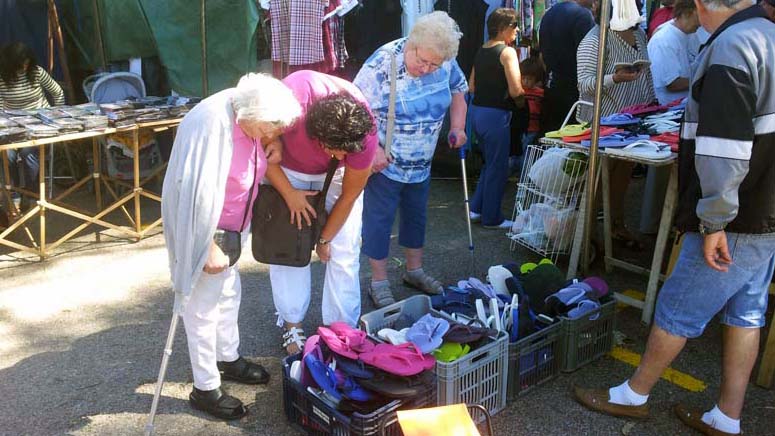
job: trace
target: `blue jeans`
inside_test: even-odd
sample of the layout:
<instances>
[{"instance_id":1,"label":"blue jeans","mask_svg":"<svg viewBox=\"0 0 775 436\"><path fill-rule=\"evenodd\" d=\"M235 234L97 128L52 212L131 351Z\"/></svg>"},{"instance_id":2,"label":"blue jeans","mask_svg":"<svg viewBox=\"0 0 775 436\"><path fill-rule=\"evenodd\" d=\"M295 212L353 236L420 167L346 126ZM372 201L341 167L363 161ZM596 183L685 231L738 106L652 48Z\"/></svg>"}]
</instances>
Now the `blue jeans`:
<instances>
[{"instance_id":1,"label":"blue jeans","mask_svg":"<svg viewBox=\"0 0 775 436\"><path fill-rule=\"evenodd\" d=\"M37 191L35 188L38 180L40 167L38 157L38 147L28 147L26 148L8 150L9 168L11 178L13 185L23 187L30 190ZM24 170L24 179L22 184L19 180L19 173L17 163L18 156L20 156Z\"/></svg>"},{"instance_id":2,"label":"blue jeans","mask_svg":"<svg viewBox=\"0 0 775 436\"><path fill-rule=\"evenodd\" d=\"M775 234L746 234L726 233L732 262L728 272L720 272L712 269L705 263L703 255L703 237L693 232L685 235L679 258L673 272L664 284L658 297L655 314L655 323L662 329L675 336L692 338L700 336L711 319L719 312L723 325L747 328L759 328L765 325L765 312L767 308L768 290L775 267Z\"/></svg>"},{"instance_id":3,"label":"blue jeans","mask_svg":"<svg viewBox=\"0 0 775 436\"><path fill-rule=\"evenodd\" d=\"M473 128L476 135L479 139L479 145L483 154L484 162L477 187L471 201L471 211L482 214L482 225L499 225L505 220L501 208L501 203L509 173L510 129L511 111L473 105L470 108Z\"/></svg>"},{"instance_id":4,"label":"blue jeans","mask_svg":"<svg viewBox=\"0 0 775 436\"><path fill-rule=\"evenodd\" d=\"M424 247L425 230L427 215L427 206L430 184L430 177L419 183L407 183L397 182L379 173L371 175L364 191L362 242L361 252L367 255L370 259L381 260L388 257L391 232L397 209L400 209L399 234L399 244L406 248L415 249Z\"/></svg>"}]
</instances>

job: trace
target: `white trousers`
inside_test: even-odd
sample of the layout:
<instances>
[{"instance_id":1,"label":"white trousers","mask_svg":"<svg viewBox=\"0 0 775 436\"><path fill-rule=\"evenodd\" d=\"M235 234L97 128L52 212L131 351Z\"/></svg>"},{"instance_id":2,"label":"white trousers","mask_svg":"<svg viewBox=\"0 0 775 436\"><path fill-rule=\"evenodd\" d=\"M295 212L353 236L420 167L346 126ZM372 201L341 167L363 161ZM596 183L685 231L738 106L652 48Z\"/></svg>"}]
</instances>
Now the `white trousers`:
<instances>
[{"instance_id":1,"label":"white trousers","mask_svg":"<svg viewBox=\"0 0 775 436\"><path fill-rule=\"evenodd\" d=\"M241 285L239 273L236 265L218 274L208 274L203 272L193 288L182 314L186 333L195 387L201 390L213 390L221 385L220 375L216 365L217 361L235 361L239 356L238 349L239 345L238 316L241 297Z\"/></svg>"},{"instance_id":2,"label":"white trousers","mask_svg":"<svg viewBox=\"0 0 775 436\"><path fill-rule=\"evenodd\" d=\"M340 320L355 327L360 315L360 298L359 261L363 203L363 192L355 202L345 223L330 243L330 260L326 265L322 302L322 319L325 326ZM269 269L273 298L278 315L278 325L282 327L284 322L299 323L303 321L309 306L311 294L311 275L310 266L294 267L270 265ZM325 180L325 174L309 175L283 168L292 186L297 189L308 190L321 190ZM341 194L344 168L340 168L334 175L326 199L326 208L329 213Z\"/></svg>"}]
</instances>

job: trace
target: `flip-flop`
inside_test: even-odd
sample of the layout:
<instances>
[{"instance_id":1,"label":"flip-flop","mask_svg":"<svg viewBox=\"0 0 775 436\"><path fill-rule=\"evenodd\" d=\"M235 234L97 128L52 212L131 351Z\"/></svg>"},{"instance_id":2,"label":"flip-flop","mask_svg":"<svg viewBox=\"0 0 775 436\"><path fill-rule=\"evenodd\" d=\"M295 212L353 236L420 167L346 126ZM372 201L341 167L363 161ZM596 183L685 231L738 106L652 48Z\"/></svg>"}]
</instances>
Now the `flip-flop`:
<instances>
[{"instance_id":1,"label":"flip-flop","mask_svg":"<svg viewBox=\"0 0 775 436\"><path fill-rule=\"evenodd\" d=\"M405 328L400 331L388 328L378 330L377 337L381 339L394 345L400 345L409 342L406 335L410 328Z\"/></svg>"},{"instance_id":2,"label":"flip-flop","mask_svg":"<svg viewBox=\"0 0 775 436\"><path fill-rule=\"evenodd\" d=\"M595 293L597 298L601 298L609 293L609 286L605 280L599 277L592 276L585 279L582 281L591 287Z\"/></svg>"},{"instance_id":3,"label":"flip-flop","mask_svg":"<svg viewBox=\"0 0 775 436\"><path fill-rule=\"evenodd\" d=\"M402 376L409 376L418 374L435 366L435 359L431 356L423 355L414 344L409 343L401 346L396 346L389 344L378 344L372 351L360 354L359 359L365 363L392 374Z\"/></svg>"},{"instance_id":4,"label":"flip-flop","mask_svg":"<svg viewBox=\"0 0 775 436\"><path fill-rule=\"evenodd\" d=\"M587 294L594 292L589 284L581 283L577 283L562 289L547 297L545 301L546 314L554 317L560 315L567 313L571 309L575 307L579 302L587 298Z\"/></svg>"},{"instance_id":5,"label":"flip-flop","mask_svg":"<svg viewBox=\"0 0 775 436\"><path fill-rule=\"evenodd\" d=\"M577 136L582 135L588 132L590 128L588 124L568 124L558 130L548 132L544 135L549 138L561 138L567 136Z\"/></svg>"},{"instance_id":6,"label":"flip-flop","mask_svg":"<svg viewBox=\"0 0 775 436\"><path fill-rule=\"evenodd\" d=\"M358 360L352 360L339 356L334 359L336 363L336 368L339 369L348 375L360 379L374 378L374 371L367 368L364 363Z\"/></svg>"},{"instance_id":7,"label":"flip-flop","mask_svg":"<svg viewBox=\"0 0 775 436\"><path fill-rule=\"evenodd\" d=\"M625 156L635 156L652 160L663 160L671 158L672 154L668 144L645 139L643 140L638 140L620 149L607 151L610 155Z\"/></svg>"},{"instance_id":8,"label":"flip-flop","mask_svg":"<svg viewBox=\"0 0 775 436\"><path fill-rule=\"evenodd\" d=\"M470 346L467 344L462 344L454 342L445 342L443 345L432 353L436 358L439 361L447 363L452 362L464 356L470 352Z\"/></svg>"},{"instance_id":9,"label":"flip-flop","mask_svg":"<svg viewBox=\"0 0 775 436\"><path fill-rule=\"evenodd\" d=\"M311 352L304 357L305 366L308 370L319 387L325 392L338 401L343 397L337 389L337 378L333 370L324 362L319 347L313 352Z\"/></svg>"},{"instance_id":10,"label":"flip-flop","mask_svg":"<svg viewBox=\"0 0 775 436\"><path fill-rule=\"evenodd\" d=\"M595 311L601 307L600 303L593 300L586 299L582 301L575 307L570 310L567 314L567 318L574 320L579 319L583 317L587 314L591 312ZM589 317L589 320L595 320L599 317L600 313L598 312L593 315Z\"/></svg>"},{"instance_id":11,"label":"flip-flop","mask_svg":"<svg viewBox=\"0 0 775 436\"><path fill-rule=\"evenodd\" d=\"M361 386L387 398L398 399L416 397L430 386L435 384L435 377L431 371L424 371L417 375L409 377L400 377L384 372L380 372L376 373L374 378L360 381Z\"/></svg>"},{"instance_id":12,"label":"flip-flop","mask_svg":"<svg viewBox=\"0 0 775 436\"><path fill-rule=\"evenodd\" d=\"M637 141L649 140L650 136L648 135L639 135L617 134L599 138L599 147L608 149L613 148L623 148ZM588 147L591 145L591 141L586 140L581 142L582 147Z\"/></svg>"},{"instance_id":13,"label":"flip-flop","mask_svg":"<svg viewBox=\"0 0 775 436\"><path fill-rule=\"evenodd\" d=\"M353 401L364 402L369 401L374 397L369 391L365 389L352 377L348 375L343 371L337 368L334 372L337 382L337 389L344 397Z\"/></svg>"},{"instance_id":14,"label":"flip-flop","mask_svg":"<svg viewBox=\"0 0 775 436\"><path fill-rule=\"evenodd\" d=\"M424 354L430 353L441 345L443 341L442 338L449 329L450 325L448 321L444 319L435 317L427 313L417 321L406 333L406 339L417 346L420 351Z\"/></svg>"},{"instance_id":15,"label":"flip-flop","mask_svg":"<svg viewBox=\"0 0 775 436\"><path fill-rule=\"evenodd\" d=\"M471 325L466 325L458 323L451 323L450 328L444 336L443 339L445 343L456 343L460 344L476 342L484 338L497 335L497 331L486 328L479 327Z\"/></svg>"},{"instance_id":16,"label":"flip-flop","mask_svg":"<svg viewBox=\"0 0 775 436\"><path fill-rule=\"evenodd\" d=\"M301 362L301 384L304 386L318 387L306 366L304 358L309 354L316 352L315 350L320 347L320 339L319 335L311 335L306 341L303 348Z\"/></svg>"},{"instance_id":17,"label":"flip-flop","mask_svg":"<svg viewBox=\"0 0 775 436\"><path fill-rule=\"evenodd\" d=\"M663 105L656 104L650 103L645 103L643 104L638 104L626 107L620 110L620 113L627 114L637 115L641 115L649 113L659 112L668 109L668 107Z\"/></svg>"},{"instance_id":18,"label":"flip-flop","mask_svg":"<svg viewBox=\"0 0 775 436\"><path fill-rule=\"evenodd\" d=\"M587 140L591 139L592 133L591 131L585 134L576 136L571 136L563 137L562 140L564 142L574 143L578 143L583 140ZM608 136L613 134L622 133L624 132L624 130L609 126L601 126L599 136L602 137Z\"/></svg>"},{"instance_id":19,"label":"flip-flop","mask_svg":"<svg viewBox=\"0 0 775 436\"><path fill-rule=\"evenodd\" d=\"M619 113L615 113L605 117L601 117L600 124L604 126L619 126L635 124L639 123L641 121L639 119L630 114Z\"/></svg>"},{"instance_id":20,"label":"flip-flop","mask_svg":"<svg viewBox=\"0 0 775 436\"><path fill-rule=\"evenodd\" d=\"M339 336L329 328L321 326L319 327L317 332L321 339L329 348L334 353L341 356L352 359L358 359L359 354L352 349L348 339Z\"/></svg>"},{"instance_id":21,"label":"flip-flop","mask_svg":"<svg viewBox=\"0 0 775 436\"><path fill-rule=\"evenodd\" d=\"M328 327L332 331L339 337L345 339L352 350L357 353L367 352L374 348L375 344L369 339L366 332L355 329L346 323L344 322L338 321L333 323Z\"/></svg>"}]
</instances>

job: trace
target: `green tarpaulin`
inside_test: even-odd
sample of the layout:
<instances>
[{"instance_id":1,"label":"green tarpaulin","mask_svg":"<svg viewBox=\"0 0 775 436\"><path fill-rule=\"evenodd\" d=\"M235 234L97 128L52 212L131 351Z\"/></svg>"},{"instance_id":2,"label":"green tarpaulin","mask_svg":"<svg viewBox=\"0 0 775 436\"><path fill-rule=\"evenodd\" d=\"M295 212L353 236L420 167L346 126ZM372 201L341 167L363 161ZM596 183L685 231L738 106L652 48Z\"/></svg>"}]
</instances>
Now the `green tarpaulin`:
<instances>
[{"instance_id":1,"label":"green tarpaulin","mask_svg":"<svg viewBox=\"0 0 775 436\"><path fill-rule=\"evenodd\" d=\"M203 54L207 59L207 87L208 95L234 85L240 76L256 68L255 34L259 18L255 0L60 0L58 4L64 30L77 52L70 55L78 66L94 69L101 68L107 63L138 57L159 56L165 69L170 87L180 94L202 96L204 87L202 82ZM206 36L203 48L203 31ZM205 25L202 29L203 13Z\"/></svg>"}]
</instances>

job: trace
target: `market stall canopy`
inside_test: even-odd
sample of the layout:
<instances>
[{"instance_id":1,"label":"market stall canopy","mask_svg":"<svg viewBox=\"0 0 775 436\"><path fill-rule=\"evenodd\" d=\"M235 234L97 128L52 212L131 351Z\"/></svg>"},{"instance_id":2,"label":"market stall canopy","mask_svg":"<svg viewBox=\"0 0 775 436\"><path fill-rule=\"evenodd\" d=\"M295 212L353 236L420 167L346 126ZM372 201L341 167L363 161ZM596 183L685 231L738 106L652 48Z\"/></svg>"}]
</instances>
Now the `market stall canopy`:
<instances>
[{"instance_id":1,"label":"market stall canopy","mask_svg":"<svg viewBox=\"0 0 775 436\"><path fill-rule=\"evenodd\" d=\"M259 17L255 2L250 0L58 0L57 4L65 32L77 50L72 56L79 65L93 69L101 68L111 62L137 57L158 56L163 64L171 88L183 95L204 96L235 85L240 76L256 68L256 55L255 34ZM207 80L201 80L204 70Z\"/></svg>"}]
</instances>

